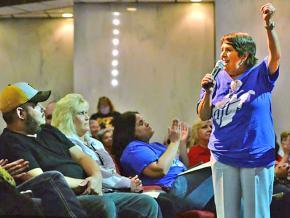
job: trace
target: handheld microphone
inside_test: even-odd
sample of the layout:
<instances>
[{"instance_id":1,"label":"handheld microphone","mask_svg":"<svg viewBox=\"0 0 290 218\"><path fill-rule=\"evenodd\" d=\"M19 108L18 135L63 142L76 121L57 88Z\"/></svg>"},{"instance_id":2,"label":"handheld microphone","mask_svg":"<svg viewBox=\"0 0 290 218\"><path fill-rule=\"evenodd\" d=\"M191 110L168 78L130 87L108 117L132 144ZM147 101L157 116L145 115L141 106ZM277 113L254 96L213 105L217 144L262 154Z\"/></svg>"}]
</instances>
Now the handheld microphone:
<instances>
[{"instance_id":1,"label":"handheld microphone","mask_svg":"<svg viewBox=\"0 0 290 218\"><path fill-rule=\"evenodd\" d=\"M224 62L222 60L218 60L216 63L216 64L211 73L211 74L213 77L215 79L218 73L222 70L224 66ZM203 86L204 89L208 89L212 87L213 87L213 83L209 83Z\"/></svg>"},{"instance_id":2,"label":"handheld microphone","mask_svg":"<svg viewBox=\"0 0 290 218\"><path fill-rule=\"evenodd\" d=\"M222 60L218 60L220 61L217 61L215 66L211 73L211 74L213 77L214 79L220 71L224 68L224 62Z\"/></svg>"}]
</instances>

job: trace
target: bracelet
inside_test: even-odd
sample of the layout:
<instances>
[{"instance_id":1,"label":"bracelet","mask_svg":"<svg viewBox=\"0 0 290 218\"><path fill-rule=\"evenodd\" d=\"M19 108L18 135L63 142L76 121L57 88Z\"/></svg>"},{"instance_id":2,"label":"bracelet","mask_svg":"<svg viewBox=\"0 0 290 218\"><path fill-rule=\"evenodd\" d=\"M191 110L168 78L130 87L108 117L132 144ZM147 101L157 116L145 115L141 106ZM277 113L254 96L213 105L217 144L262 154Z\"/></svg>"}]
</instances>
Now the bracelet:
<instances>
[{"instance_id":1,"label":"bracelet","mask_svg":"<svg viewBox=\"0 0 290 218\"><path fill-rule=\"evenodd\" d=\"M269 30L273 30L275 26L274 20L273 22L272 22L269 24L264 26L265 28L265 29Z\"/></svg>"}]
</instances>

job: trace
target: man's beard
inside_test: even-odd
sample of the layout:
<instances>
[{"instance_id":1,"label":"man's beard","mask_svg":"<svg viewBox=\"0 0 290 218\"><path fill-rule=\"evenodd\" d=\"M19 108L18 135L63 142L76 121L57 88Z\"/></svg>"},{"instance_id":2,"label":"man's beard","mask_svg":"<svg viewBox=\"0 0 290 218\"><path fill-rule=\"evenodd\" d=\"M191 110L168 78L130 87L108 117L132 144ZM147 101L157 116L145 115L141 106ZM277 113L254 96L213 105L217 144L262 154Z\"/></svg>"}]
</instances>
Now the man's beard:
<instances>
[{"instance_id":1,"label":"man's beard","mask_svg":"<svg viewBox=\"0 0 290 218\"><path fill-rule=\"evenodd\" d=\"M38 133L41 129L40 125L28 112L27 115L27 119L25 121L25 131L27 134L31 134L32 135Z\"/></svg>"}]
</instances>

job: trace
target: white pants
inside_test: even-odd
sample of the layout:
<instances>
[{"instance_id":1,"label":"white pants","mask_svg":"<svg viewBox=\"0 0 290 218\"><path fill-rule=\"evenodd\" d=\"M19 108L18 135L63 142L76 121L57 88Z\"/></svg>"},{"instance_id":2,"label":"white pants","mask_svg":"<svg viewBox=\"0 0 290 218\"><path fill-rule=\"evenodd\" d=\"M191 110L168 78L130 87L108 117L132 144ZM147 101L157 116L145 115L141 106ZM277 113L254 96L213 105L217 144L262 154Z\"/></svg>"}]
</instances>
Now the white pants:
<instances>
[{"instance_id":1,"label":"white pants","mask_svg":"<svg viewBox=\"0 0 290 218\"><path fill-rule=\"evenodd\" d=\"M272 197L274 174L274 167L264 168L239 168L230 166L217 161L213 157L211 158L212 164L212 172L214 192L217 215L218 218L237 218L241 217L246 218L270 218L270 205Z\"/></svg>"}]
</instances>

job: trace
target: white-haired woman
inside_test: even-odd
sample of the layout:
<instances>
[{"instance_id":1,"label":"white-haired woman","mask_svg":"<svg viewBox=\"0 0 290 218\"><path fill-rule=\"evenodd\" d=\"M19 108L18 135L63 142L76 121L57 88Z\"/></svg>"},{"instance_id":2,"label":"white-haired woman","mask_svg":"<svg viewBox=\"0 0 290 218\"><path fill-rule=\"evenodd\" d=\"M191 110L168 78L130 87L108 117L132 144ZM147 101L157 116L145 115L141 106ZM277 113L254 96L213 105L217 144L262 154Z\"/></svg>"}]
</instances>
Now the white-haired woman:
<instances>
[{"instance_id":1,"label":"white-haired woman","mask_svg":"<svg viewBox=\"0 0 290 218\"><path fill-rule=\"evenodd\" d=\"M57 102L53 115L52 125L56 127L60 130L77 146L85 153L94 159L100 166L103 178L103 185L104 191L119 189L129 189L133 192L138 192L142 190L142 184L140 179L136 176L132 178L129 178L119 175L116 170L115 164L109 153L106 150L101 142L93 138L89 134L89 118L88 113L89 105L87 101L79 94L69 94Z\"/></svg>"}]
</instances>

